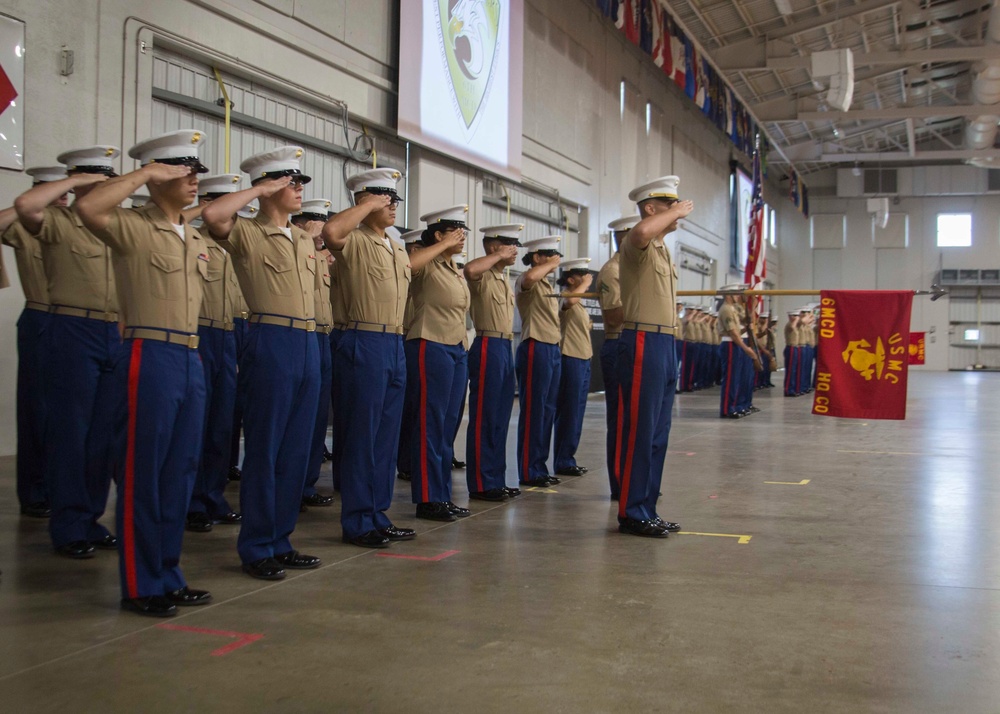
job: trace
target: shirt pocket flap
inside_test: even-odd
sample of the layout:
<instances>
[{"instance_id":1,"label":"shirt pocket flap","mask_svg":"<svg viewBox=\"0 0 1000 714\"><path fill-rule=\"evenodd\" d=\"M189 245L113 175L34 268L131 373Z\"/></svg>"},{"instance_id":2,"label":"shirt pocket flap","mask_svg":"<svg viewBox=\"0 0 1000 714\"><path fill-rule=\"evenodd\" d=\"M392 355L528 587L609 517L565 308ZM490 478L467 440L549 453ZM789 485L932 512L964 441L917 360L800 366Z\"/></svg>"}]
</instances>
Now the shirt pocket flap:
<instances>
[{"instance_id":1,"label":"shirt pocket flap","mask_svg":"<svg viewBox=\"0 0 1000 714\"><path fill-rule=\"evenodd\" d=\"M150 260L152 266L157 268L165 273L172 273L182 270L183 266L183 260L182 256L164 253L152 252Z\"/></svg>"},{"instance_id":2,"label":"shirt pocket flap","mask_svg":"<svg viewBox=\"0 0 1000 714\"><path fill-rule=\"evenodd\" d=\"M95 245L87 243L73 243L70 247L71 252L85 258L94 258L102 256L105 250L103 245Z\"/></svg>"},{"instance_id":3,"label":"shirt pocket flap","mask_svg":"<svg viewBox=\"0 0 1000 714\"><path fill-rule=\"evenodd\" d=\"M265 255L263 259L264 264L277 273L284 273L290 271L292 268L292 262L287 259L277 258L273 259Z\"/></svg>"}]
</instances>

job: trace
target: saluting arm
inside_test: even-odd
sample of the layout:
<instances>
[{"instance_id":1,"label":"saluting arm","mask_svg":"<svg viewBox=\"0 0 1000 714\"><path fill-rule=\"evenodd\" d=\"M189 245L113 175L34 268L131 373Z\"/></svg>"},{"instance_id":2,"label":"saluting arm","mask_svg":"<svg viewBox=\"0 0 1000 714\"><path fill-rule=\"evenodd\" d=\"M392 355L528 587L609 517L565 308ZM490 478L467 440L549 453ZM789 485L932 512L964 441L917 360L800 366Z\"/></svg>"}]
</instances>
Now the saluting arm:
<instances>
[{"instance_id":1,"label":"saluting arm","mask_svg":"<svg viewBox=\"0 0 1000 714\"><path fill-rule=\"evenodd\" d=\"M626 238L634 247L644 251L651 241L664 234L667 229L677 220L690 214L693 209L693 201L687 200L675 203L666 211L655 213L644 218L629 231Z\"/></svg>"},{"instance_id":2,"label":"saluting arm","mask_svg":"<svg viewBox=\"0 0 1000 714\"><path fill-rule=\"evenodd\" d=\"M454 232L448 234L442 240L415 253L410 255L409 260L412 274L417 274L427 265L433 260L448 250L460 244L464 238L461 233Z\"/></svg>"},{"instance_id":3,"label":"saluting arm","mask_svg":"<svg viewBox=\"0 0 1000 714\"><path fill-rule=\"evenodd\" d=\"M2 233L16 221L18 217L15 209L12 205L11 207L4 209L0 212L0 233Z\"/></svg>"},{"instance_id":4,"label":"saluting arm","mask_svg":"<svg viewBox=\"0 0 1000 714\"><path fill-rule=\"evenodd\" d=\"M591 274L587 274L579 285L572 289L564 292L571 294L586 293L592 283L593 277ZM568 309L574 305L578 304L582 299L578 297L565 297L562 310Z\"/></svg>"},{"instance_id":5,"label":"saluting arm","mask_svg":"<svg viewBox=\"0 0 1000 714\"><path fill-rule=\"evenodd\" d=\"M205 207L204 205L196 205L183 210L181 213L184 219L185 223L189 223L195 219L200 217Z\"/></svg>"},{"instance_id":6,"label":"saluting arm","mask_svg":"<svg viewBox=\"0 0 1000 714\"><path fill-rule=\"evenodd\" d=\"M157 184L186 176L190 173L191 167L156 163L150 163L137 170L95 187L84 196L74 202L73 207L86 227L98 235L107 229L113 211L140 187L148 183Z\"/></svg>"},{"instance_id":7,"label":"saluting arm","mask_svg":"<svg viewBox=\"0 0 1000 714\"><path fill-rule=\"evenodd\" d=\"M201 216L211 235L215 240L226 241L234 225L237 212L255 199L263 197L268 197L286 187L292 181L288 175L280 178L261 181L250 188L221 196L203 208Z\"/></svg>"},{"instance_id":8,"label":"saluting arm","mask_svg":"<svg viewBox=\"0 0 1000 714\"><path fill-rule=\"evenodd\" d=\"M467 282L477 282L481 279L482 275L493 268L500 260L516 257L517 251L517 247L510 245L505 245L493 253L473 260L467 263L463 271Z\"/></svg>"},{"instance_id":9,"label":"saluting arm","mask_svg":"<svg viewBox=\"0 0 1000 714\"><path fill-rule=\"evenodd\" d=\"M557 269L561 260L560 256L556 255L537 265L532 267L521 276L521 287L522 291L528 290L535 284Z\"/></svg>"},{"instance_id":10,"label":"saluting arm","mask_svg":"<svg viewBox=\"0 0 1000 714\"><path fill-rule=\"evenodd\" d=\"M339 212L325 223L321 235L327 248L332 251L342 251L347 244L347 236L369 215L391 204L391 198L386 195L364 193L358 200L357 205Z\"/></svg>"},{"instance_id":11,"label":"saluting arm","mask_svg":"<svg viewBox=\"0 0 1000 714\"><path fill-rule=\"evenodd\" d=\"M41 231L45 208L62 196L77 187L100 182L106 181L107 177L102 174L76 174L65 179L38 184L19 196L15 201L14 206L17 216L26 230L35 236Z\"/></svg>"}]
</instances>

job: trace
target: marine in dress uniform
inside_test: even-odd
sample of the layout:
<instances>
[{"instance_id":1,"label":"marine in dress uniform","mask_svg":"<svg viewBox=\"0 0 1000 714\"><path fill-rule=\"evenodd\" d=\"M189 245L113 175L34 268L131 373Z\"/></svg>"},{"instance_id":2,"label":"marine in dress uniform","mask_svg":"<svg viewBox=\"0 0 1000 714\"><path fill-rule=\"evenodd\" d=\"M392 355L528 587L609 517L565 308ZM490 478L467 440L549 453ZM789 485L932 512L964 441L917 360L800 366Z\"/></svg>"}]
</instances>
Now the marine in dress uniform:
<instances>
[{"instance_id":1,"label":"marine in dress uniform","mask_svg":"<svg viewBox=\"0 0 1000 714\"><path fill-rule=\"evenodd\" d=\"M414 423L416 406L411 402L411 392L407 390L404 403L397 457L397 478L408 482L412 479L411 442L417 438L415 430L410 426ZM401 238L408 257L420 251L424 246L422 241L423 229L416 229L402 233ZM404 337L406 335L413 320L414 304L412 299L413 283L411 282L404 311L403 326Z\"/></svg>"},{"instance_id":2,"label":"marine in dress uniform","mask_svg":"<svg viewBox=\"0 0 1000 714\"><path fill-rule=\"evenodd\" d=\"M330 334L331 362L332 379L331 384L330 400L332 413L336 415L337 407L336 401L338 373L332 369L332 363L337 351L340 340L344 333L348 320L345 300L342 287L342 279L340 275L340 264L331 253L332 261L329 267L330 273L330 290L329 299L331 311L332 327ZM334 491L340 492L341 484L337 454L338 445L342 445L342 440L334 433L332 439L331 455L330 459Z\"/></svg>"},{"instance_id":3,"label":"marine in dress uniform","mask_svg":"<svg viewBox=\"0 0 1000 714\"><path fill-rule=\"evenodd\" d=\"M243 418L245 449L240 490L240 509L244 518L236 545L244 572L254 578L272 580L284 578L285 570L318 568L321 559L293 550L290 538L298 518L319 398L320 383L319 354L315 332L316 261L313 240L307 233L289 223L288 215L301 209L302 186L311 179L300 172L301 147L284 146L249 157L239 167L251 177L251 188L218 198L205 208L202 216L212 237L235 258L236 275L251 311L248 345L239 366L239 380L247 394ZM256 198L261 211L252 219L236 215L237 210Z\"/></svg>"},{"instance_id":4,"label":"marine in dress uniform","mask_svg":"<svg viewBox=\"0 0 1000 714\"><path fill-rule=\"evenodd\" d=\"M520 490L506 486L506 443L515 390L514 364L512 347L514 307L514 297L505 270L516 263L523 224L505 224L481 228L485 255L469 262L463 269L471 295L470 309L476 335L469 354L469 420L466 442L466 477L471 500L500 501L520 495Z\"/></svg>"},{"instance_id":5,"label":"marine in dress uniform","mask_svg":"<svg viewBox=\"0 0 1000 714\"><path fill-rule=\"evenodd\" d=\"M60 405L48 412L45 421L45 449L59 457L44 460L46 485L52 509L49 527L55 551L69 558L92 558L96 548L116 549L117 541L99 521L105 510L112 474L111 448L113 441L112 371L122 349L118 328L118 302L109 249L87 229L73 210L50 203L72 189L80 199L99 182L114 174L111 161L121 152L114 146L97 146L63 153L57 160L66 165L70 178L39 184L17 198L15 205L22 226L39 240L48 286L50 313L42 348L42 367L45 383L45 403Z\"/></svg>"},{"instance_id":6,"label":"marine in dress uniform","mask_svg":"<svg viewBox=\"0 0 1000 714\"><path fill-rule=\"evenodd\" d=\"M520 484L533 487L559 483L559 478L549 475L546 463L549 455L561 372L559 304L552 296L553 288L547 276L557 270L562 256L558 249L560 236L549 236L525 242L527 253L521 261L530 268L518 278L514 286L515 298L522 324L521 341L517 349L515 367L519 388L519 405L517 459Z\"/></svg>"},{"instance_id":7,"label":"marine in dress uniform","mask_svg":"<svg viewBox=\"0 0 1000 714\"><path fill-rule=\"evenodd\" d=\"M236 396L234 407L230 463L228 478L232 481L239 481L243 475L239 467L241 452L242 417L246 399L245 389L237 376ZM237 374L239 374L239 364L245 352L248 339L249 325L249 307L240 289L237 293L237 302L234 308L234 327L233 331L236 344ZM236 215L246 218L253 218L259 210L259 203L255 199Z\"/></svg>"},{"instance_id":8,"label":"marine in dress uniform","mask_svg":"<svg viewBox=\"0 0 1000 714\"><path fill-rule=\"evenodd\" d=\"M206 403L204 442L199 470L188 511L186 529L193 532L210 532L214 523L234 525L240 523L243 517L230 506L224 495L230 463L237 376L236 338L234 332L234 316L241 295L232 258L218 243L204 235L209 259L203 285L203 297L198 323L199 351L205 371ZM238 191L240 174L221 174L201 179L198 186L199 207L203 208L217 198Z\"/></svg>"},{"instance_id":9,"label":"marine in dress uniform","mask_svg":"<svg viewBox=\"0 0 1000 714\"><path fill-rule=\"evenodd\" d=\"M315 198L302 202L301 211L292 218L292 222L310 234L314 241L316 266L315 294L314 299L316 311L316 335L319 352L320 378L320 391L318 397L317 416L310 450L305 483L302 496L302 506L327 507L333 503L333 497L318 492L316 488L326 451L326 436L328 431L333 376L330 337L333 327L332 309L330 300L332 255L326 249L318 233L330 215L331 200L323 198Z\"/></svg>"},{"instance_id":10,"label":"marine in dress uniform","mask_svg":"<svg viewBox=\"0 0 1000 714\"><path fill-rule=\"evenodd\" d=\"M799 341L802 352L802 366L800 373L799 392L803 394L813 391L813 376L815 360L816 342L813 327L814 318L812 308L808 306L800 309L799 318Z\"/></svg>"},{"instance_id":11,"label":"marine in dress uniform","mask_svg":"<svg viewBox=\"0 0 1000 714\"><path fill-rule=\"evenodd\" d=\"M617 352L623 317L620 277L620 249L622 241L629 230L640 221L639 216L630 216L617 219L608 225L616 251L598 273L597 285L605 332L600 357L606 404L606 457L611 499L617 501L620 491L620 477L617 456L620 438L619 392L617 378Z\"/></svg>"},{"instance_id":12,"label":"marine in dress uniform","mask_svg":"<svg viewBox=\"0 0 1000 714\"><path fill-rule=\"evenodd\" d=\"M591 337L592 322L586 309L579 298L568 297L563 299L560 307L561 351L560 381L554 425L554 469L557 475L581 476L589 470L577 464L575 456L580 440L590 383L593 349ZM593 275L587 267L591 259L585 258L563 260L560 265L561 274L557 284L569 293L582 293L588 290L593 280Z\"/></svg>"},{"instance_id":13,"label":"marine in dress uniform","mask_svg":"<svg viewBox=\"0 0 1000 714\"><path fill-rule=\"evenodd\" d=\"M455 265L454 257L464 250L467 227L468 205L459 205L422 215L419 219L427 225L421 237L424 248L409 257L413 276L409 293L414 312L404 345L407 370L406 395L413 411L414 422L407 426L415 438L408 440L412 469L411 492L417 518L439 521L451 521L470 515L470 511L452 503L451 471L454 454L453 444L468 383L467 353L464 346L466 318L470 303L470 294L463 272Z\"/></svg>"},{"instance_id":14,"label":"marine in dress uniform","mask_svg":"<svg viewBox=\"0 0 1000 714\"><path fill-rule=\"evenodd\" d=\"M367 170L348 179L347 186L358 204L335 215L323 228L323 238L337 261L348 321L334 357L335 390L334 443L344 445L335 452L335 467L340 471L342 504L341 517L344 541L362 547L384 548L393 540L412 539L414 531L395 527L386 514L391 504L406 377L406 367L403 344L403 316L411 275L406 250L386 236L386 229L394 224L399 197L395 187L402 174L391 168Z\"/></svg>"},{"instance_id":15,"label":"marine in dress uniform","mask_svg":"<svg viewBox=\"0 0 1000 714\"><path fill-rule=\"evenodd\" d=\"M622 448L619 454L621 483L618 518L620 532L645 537L666 537L669 531L679 530L679 525L662 520L657 513L657 504L668 441L677 373L673 340L676 329L676 270L664 239L693 208L692 201L679 201L677 191L679 180L676 176L666 176L639 187L629 193L629 200L637 203L642 220L630 231L621 248L621 279L624 316L623 331L619 341L618 365L621 396L619 407L623 414Z\"/></svg>"},{"instance_id":16,"label":"marine in dress uniform","mask_svg":"<svg viewBox=\"0 0 1000 714\"><path fill-rule=\"evenodd\" d=\"M722 381L720 396L720 418L740 418L750 413L748 395L752 394L753 364L756 356L753 350L746 342L737 303L744 298L739 294L727 294L719 310L717 325L717 331L720 337L720 348ZM734 291L748 289L743 285L729 285L723 287L721 291Z\"/></svg>"},{"instance_id":17,"label":"marine in dress uniform","mask_svg":"<svg viewBox=\"0 0 1000 714\"><path fill-rule=\"evenodd\" d=\"M13 249L26 304L17 322L18 367L16 393L17 447L16 481L20 512L25 515L43 518L51 514L44 476L45 437L45 382L43 369L44 337L49 318L48 286L39 242L17 219L15 209L7 209L1 241ZM25 172L33 178L33 185L67 179L65 166L28 168ZM67 206L67 193L54 200L56 206Z\"/></svg>"},{"instance_id":18,"label":"marine in dress uniform","mask_svg":"<svg viewBox=\"0 0 1000 714\"><path fill-rule=\"evenodd\" d=\"M799 341L798 326L799 314L797 310L787 312L788 320L784 328L784 337L785 345L783 354L785 370L784 389L784 396L790 397L799 396L798 386L799 374L801 367L801 355L799 349Z\"/></svg>"},{"instance_id":19,"label":"marine in dress uniform","mask_svg":"<svg viewBox=\"0 0 1000 714\"><path fill-rule=\"evenodd\" d=\"M122 541L119 556L123 608L148 616L175 615L176 606L202 605L211 601L210 592L188 588L179 565L186 513L198 471L205 411L205 378L198 348L198 319L209 259L206 242L186 222L181 210L197 198L198 173L208 172L197 157L202 133L184 129L144 141L131 148L128 155L140 161L143 167L117 180L97 187L77 201L76 208L85 225L111 248L124 321L124 352L115 366L118 484L116 523ZM142 184L148 185L152 201L140 210L117 207Z\"/></svg>"}]
</instances>

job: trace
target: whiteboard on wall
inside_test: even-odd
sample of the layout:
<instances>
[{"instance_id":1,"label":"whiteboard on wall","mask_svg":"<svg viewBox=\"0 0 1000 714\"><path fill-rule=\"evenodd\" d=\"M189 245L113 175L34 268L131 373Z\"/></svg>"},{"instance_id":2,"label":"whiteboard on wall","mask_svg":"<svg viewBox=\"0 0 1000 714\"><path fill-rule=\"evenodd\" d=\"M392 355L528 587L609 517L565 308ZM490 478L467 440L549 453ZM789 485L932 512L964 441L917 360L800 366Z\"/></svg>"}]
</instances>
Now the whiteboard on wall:
<instances>
[{"instance_id":1,"label":"whiteboard on wall","mask_svg":"<svg viewBox=\"0 0 1000 714\"><path fill-rule=\"evenodd\" d=\"M24 22L0 15L0 167L18 170L24 170L23 114L24 84Z\"/></svg>"}]
</instances>

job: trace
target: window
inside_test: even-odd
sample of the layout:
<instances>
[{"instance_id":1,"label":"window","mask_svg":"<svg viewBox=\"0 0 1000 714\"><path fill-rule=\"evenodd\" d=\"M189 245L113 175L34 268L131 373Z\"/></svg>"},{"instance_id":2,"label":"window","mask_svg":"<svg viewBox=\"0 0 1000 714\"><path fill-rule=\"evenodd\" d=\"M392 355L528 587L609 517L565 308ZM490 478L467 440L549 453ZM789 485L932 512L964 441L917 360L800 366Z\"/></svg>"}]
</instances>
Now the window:
<instances>
[{"instance_id":1,"label":"window","mask_svg":"<svg viewBox=\"0 0 1000 714\"><path fill-rule=\"evenodd\" d=\"M964 341L978 342L980 338L980 329L964 329Z\"/></svg>"},{"instance_id":2,"label":"window","mask_svg":"<svg viewBox=\"0 0 1000 714\"><path fill-rule=\"evenodd\" d=\"M965 213L963 214L939 214L937 218L937 247L970 247L972 243L972 214Z\"/></svg>"}]
</instances>

